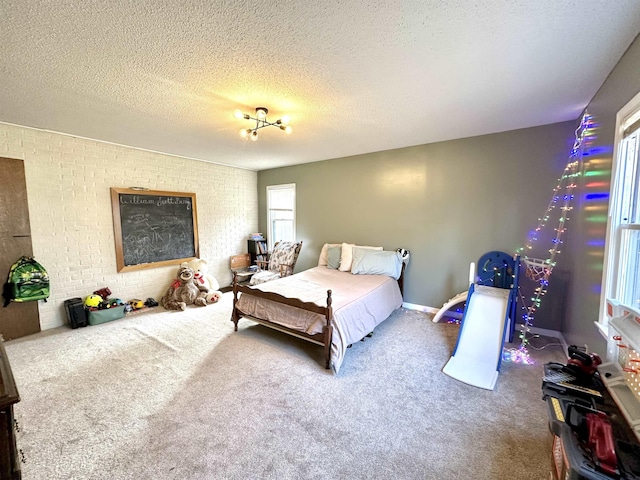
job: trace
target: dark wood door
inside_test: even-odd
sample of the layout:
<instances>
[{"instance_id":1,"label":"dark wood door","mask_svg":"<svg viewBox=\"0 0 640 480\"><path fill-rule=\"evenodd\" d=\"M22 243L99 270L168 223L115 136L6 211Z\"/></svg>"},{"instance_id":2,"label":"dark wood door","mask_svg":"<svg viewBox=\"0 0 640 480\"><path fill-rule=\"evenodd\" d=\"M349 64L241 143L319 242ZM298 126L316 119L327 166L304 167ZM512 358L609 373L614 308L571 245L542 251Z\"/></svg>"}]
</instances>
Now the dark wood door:
<instances>
[{"instance_id":1,"label":"dark wood door","mask_svg":"<svg viewBox=\"0 0 640 480\"><path fill-rule=\"evenodd\" d=\"M24 166L23 160L0 158L0 285L5 283L11 265L23 255L33 255L32 248ZM0 333L7 340L24 336L41 331L37 302L17 303L12 302L4 309L0 304Z\"/></svg>"}]
</instances>

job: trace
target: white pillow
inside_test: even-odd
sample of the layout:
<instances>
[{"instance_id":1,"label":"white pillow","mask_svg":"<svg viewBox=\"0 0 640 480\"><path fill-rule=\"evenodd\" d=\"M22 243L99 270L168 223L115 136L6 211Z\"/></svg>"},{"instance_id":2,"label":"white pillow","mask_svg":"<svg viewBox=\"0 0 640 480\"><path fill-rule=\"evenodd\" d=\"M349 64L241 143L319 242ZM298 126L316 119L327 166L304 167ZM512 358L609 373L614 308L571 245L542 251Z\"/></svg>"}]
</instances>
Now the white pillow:
<instances>
[{"instance_id":1,"label":"white pillow","mask_svg":"<svg viewBox=\"0 0 640 480\"><path fill-rule=\"evenodd\" d=\"M351 271L352 264L353 258L353 247L376 250L383 250L383 247L361 246L352 244L342 243L342 249L339 270L344 272Z\"/></svg>"},{"instance_id":2,"label":"white pillow","mask_svg":"<svg viewBox=\"0 0 640 480\"><path fill-rule=\"evenodd\" d=\"M358 247L353 247L353 263L351 273L356 274L383 275L392 277L398 280L402 272L402 261L401 254L395 251L376 251L369 249L362 249Z\"/></svg>"},{"instance_id":3,"label":"white pillow","mask_svg":"<svg viewBox=\"0 0 640 480\"><path fill-rule=\"evenodd\" d=\"M331 247L338 247L342 245L340 243L336 244L329 244L325 243L323 246L319 257L318 266L327 266L328 264L328 248Z\"/></svg>"}]
</instances>

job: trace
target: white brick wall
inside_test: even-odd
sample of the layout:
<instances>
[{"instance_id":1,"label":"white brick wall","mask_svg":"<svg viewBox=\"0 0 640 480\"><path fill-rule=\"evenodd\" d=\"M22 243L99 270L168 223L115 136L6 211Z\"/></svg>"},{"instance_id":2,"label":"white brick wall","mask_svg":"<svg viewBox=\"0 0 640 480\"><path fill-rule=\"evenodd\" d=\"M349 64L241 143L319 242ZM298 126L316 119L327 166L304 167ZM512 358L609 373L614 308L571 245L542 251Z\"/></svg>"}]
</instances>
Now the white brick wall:
<instances>
[{"instance_id":1,"label":"white brick wall","mask_svg":"<svg viewBox=\"0 0 640 480\"><path fill-rule=\"evenodd\" d=\"M102 287L109 287L115 297L124 299L152 297L159 301L175 274L177 267L164 267L117 274L110 194L110 187L138 186L156 190L196 192L200 255L209 261L211 274L224 286L230 284L229 257L234 254L246 252L246 238L249 233L257 230L258 221L257 198L257 172L250 171L32 129L0 123L0 157L24 159L34 256L50 272L52 295L47 303L39 302L40 322L43 330L66 324L63 303L65 299L85 296Z\"/></svg>"}]
</instances>

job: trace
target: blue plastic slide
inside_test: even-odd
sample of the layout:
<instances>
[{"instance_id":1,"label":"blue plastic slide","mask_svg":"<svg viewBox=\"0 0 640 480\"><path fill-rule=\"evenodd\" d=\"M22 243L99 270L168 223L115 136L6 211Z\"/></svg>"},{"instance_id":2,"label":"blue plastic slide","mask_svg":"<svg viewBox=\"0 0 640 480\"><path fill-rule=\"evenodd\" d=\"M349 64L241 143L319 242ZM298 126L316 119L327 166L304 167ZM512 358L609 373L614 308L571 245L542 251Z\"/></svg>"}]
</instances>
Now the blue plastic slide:
<instances>
[{"instance_id":1,"label":"blue plastic slide","mask_svg":"<svg viewBox=\"0 0 640 480\"><path fill-rule=\"evenodd\" d=\"M481 257L478 263L478 275L476 283L470 285L465 308L456 345L452 356L443 369L444 373L462 382L492 391L496 383L500 367L504 342L511 340L513 336L517 297L519 258L514 258L503 252L489 252Z\"/></svg>"}]
</instances>

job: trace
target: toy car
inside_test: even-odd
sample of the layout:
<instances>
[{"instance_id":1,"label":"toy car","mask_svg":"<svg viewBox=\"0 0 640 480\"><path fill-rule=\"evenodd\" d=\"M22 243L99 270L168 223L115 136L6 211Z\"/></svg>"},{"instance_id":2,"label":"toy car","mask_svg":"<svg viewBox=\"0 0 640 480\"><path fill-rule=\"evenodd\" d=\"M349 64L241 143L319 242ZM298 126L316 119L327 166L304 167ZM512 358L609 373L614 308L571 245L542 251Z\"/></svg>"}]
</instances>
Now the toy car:
<instances>
[{"instance_id":1,"label":"toy car","mask_svg":"<svg viewBox=\"0 0 640 480\"><path fill-rule=\"evenodd\" d=\"M144 306L144 301L139 299L133 299L128 302L134 310L143 308L145 305Z\"/></svg>"},{"instance_id":2,"label":"toy car","mask_svg":"<svg viewBox=\"0 0 640 480\"><path fill-rule=\"evenodd\" d=\"M149 297L144 303L145 306L150 307L154 307L158 306L158 302L154 299L155 298Z\"/></svg>"}]
</instances>

